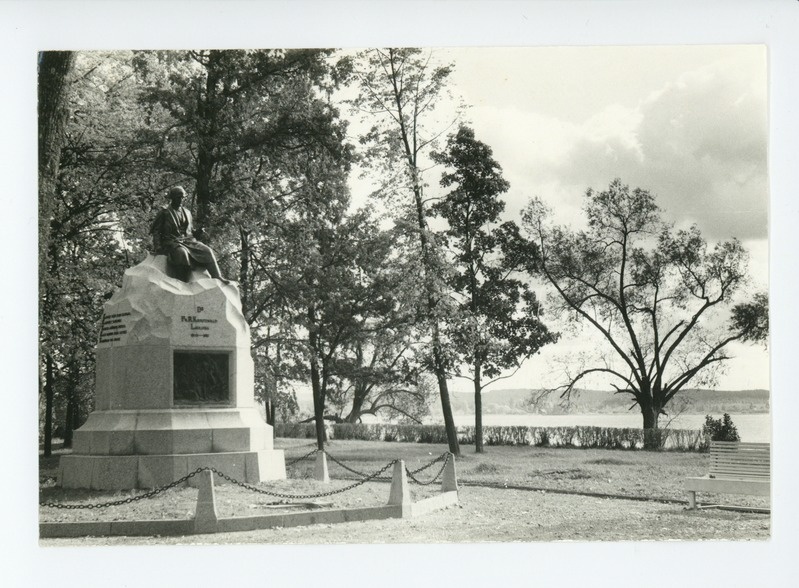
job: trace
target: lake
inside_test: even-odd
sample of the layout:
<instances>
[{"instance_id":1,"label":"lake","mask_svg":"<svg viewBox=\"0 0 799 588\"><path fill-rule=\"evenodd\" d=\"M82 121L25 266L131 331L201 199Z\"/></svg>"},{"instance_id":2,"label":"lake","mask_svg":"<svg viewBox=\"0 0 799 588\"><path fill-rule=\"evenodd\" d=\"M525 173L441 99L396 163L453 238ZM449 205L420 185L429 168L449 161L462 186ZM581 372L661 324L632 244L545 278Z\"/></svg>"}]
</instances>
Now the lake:
<instances>
[{"instance_id":1,"label":"lake","mask_svg":"<svg viewBox=\"0 0 799 588\"><path fill-rule=\"evenodd\" d=\"M640 414L567 414L561 415L517 414L511 415L487 414L482 416L484 426L528 426L541 427L586 426L626 428L642 428L642 418ZM767 413L748 414L730 415L743 442L771 442L771 415ZM684 414L678 417L668 426L673 429L701 429L705 421L705 415ZM455 414L454 419L457 426L474 425L474 414ZM660 427L666 426L668 418L660 417ZM719 419L721 415L711 415Z\"/></svg>"}]
</instances>

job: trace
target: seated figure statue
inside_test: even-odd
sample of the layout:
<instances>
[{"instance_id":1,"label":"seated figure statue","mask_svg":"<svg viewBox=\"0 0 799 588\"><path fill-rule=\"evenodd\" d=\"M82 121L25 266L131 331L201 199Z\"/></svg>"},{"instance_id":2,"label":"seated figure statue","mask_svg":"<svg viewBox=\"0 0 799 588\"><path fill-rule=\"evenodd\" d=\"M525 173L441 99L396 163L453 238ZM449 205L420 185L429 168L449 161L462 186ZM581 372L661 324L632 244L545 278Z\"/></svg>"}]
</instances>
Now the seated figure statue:
<instances>
[{"instance_id":1,"label":"seated figure statue","mask_svg":"<svg viewBox=\"0 0 799 588\"><path fill-rule=\"evenodd\" d=\"M153 223L150 230L153 240L154 253L166 255L169 268L174 271L176 277L185 282L189 282L192 268L199 267L206 269L212 278L220 279L225 283L230 283L222 277L213 249L195 239L192 233L192 219L190 211L181 205L186 193L182 187L177 186L170 189L168 193L170 204L160 210Z\"/></svg>"}]
</instances>

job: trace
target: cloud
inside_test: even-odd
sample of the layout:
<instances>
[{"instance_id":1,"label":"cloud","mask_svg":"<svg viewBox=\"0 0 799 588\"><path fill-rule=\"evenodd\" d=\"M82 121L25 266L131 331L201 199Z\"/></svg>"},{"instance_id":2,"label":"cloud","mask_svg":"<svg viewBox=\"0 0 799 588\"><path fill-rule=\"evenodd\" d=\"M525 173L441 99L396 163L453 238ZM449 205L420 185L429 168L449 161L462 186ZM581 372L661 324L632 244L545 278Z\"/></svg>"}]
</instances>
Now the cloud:
<instances>
[{"instance_id":1,"label":"cloud","mask_svg":"<svg viewBox=\"0 0 799 588\"><path fill-rule=\"evenodd\" d=\"M765 238L767 234L768 189L766 148L767 144L766 95L762 76L749 76L750 71L740 71L729 62L720 62L683 75L646 99L634 110L612 105L583 124L581 135L558 162L548 167L549 179L580 193L588 186L601 190L616 176L627 183L648 189L655 194L667 217L678 222L696 222L705 234L712 238L727 238L733 236L745 239Z\"/></svg>"}]
</instances>

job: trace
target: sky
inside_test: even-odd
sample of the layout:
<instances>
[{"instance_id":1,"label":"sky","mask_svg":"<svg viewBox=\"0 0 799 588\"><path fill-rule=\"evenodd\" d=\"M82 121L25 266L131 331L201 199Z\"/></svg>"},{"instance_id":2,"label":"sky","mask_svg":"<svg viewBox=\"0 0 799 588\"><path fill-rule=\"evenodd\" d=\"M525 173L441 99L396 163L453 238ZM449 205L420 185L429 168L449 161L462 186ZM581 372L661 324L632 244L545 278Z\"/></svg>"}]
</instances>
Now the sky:
<instances>
[{"instance_id":1,"label":"sky","mask_svg":"<svg viewBox=\"0 0 799 588\"><path fill-rule=\"evenodd\" d=\"M519 222L519 213L533 195L549 203L559 223L580 223L582 198L587 188L604 189L617 176L630 185L649 189L656 197L665 217L681 229L695 223L710 242L739 238L750 253L751 291L768 289L768 129L767 54L765 45L492 48L448 48L437 51L437 58L454 63L450 87L467 107L462 118L475 129L476 138L490 145L511 187L506 195L506 218ZM546 348L512 377L497 384L497 388L550 386L556 382L555 358L589 349L599 343L592 333L584 330L578 337L565 337L557 345ZM734 345L729 348L734 358L716 384L719 389L769 388L768 353L763 346ZM454 380L454 389L469 389L468 381ZM426 182L435 184L439 170L432 170ZM596 379L591 386L607 388L607 383ZM353 191L363 191L363 185L354 180Z\"/></svg>"}]
</instances>

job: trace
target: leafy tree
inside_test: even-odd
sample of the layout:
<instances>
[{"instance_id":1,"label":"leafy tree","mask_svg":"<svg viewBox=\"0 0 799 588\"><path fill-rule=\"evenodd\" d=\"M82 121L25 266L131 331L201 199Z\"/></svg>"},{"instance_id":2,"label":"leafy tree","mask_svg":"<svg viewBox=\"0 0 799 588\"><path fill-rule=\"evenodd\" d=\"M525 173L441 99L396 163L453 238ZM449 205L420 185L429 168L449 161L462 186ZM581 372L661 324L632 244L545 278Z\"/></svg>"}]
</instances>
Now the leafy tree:
<instances>
[{"instance_id":1,"label":"leafy tree","mask_svg":"<svg viewBox=\"0 0 799 588\"><path fill-rule=\"evenodd\" d=\"M125 237L126 219L139 202L129 196L137 189L140 175L134 172L139 152L135 139L139 119L135 107L136 88L126 52L109 53L76 53L68 86L64 89L67 114L64 125L60 164L47 214L48 236L45 259L40 265L40 345L43 357L43 370L49 389L57 395L56 410L63 406L65 444L69 445L72 430L81 424L92 397L93 345L105 295L116 287L137 245ZM45 406L45 443L54 426Z\"/></svg>"},{"instance_id":2,"label":"leafy tree","mask_svg":"<svg viewBox=\"0 0 799 588\"><path fill-rule=\"evenodd\" d=\"M411 338L413 330L404 325L392 328L378 325L372 328L365 327L360 337L356 339L337 363L337 373L340 385L330 404L337 410L336 422L359 423L364 415L381 416L402 421L420 423L429 413L430 386L415 355Z\"/></svg>"},{"instance_id":3,"label":"leafy tree","mask_svg":"<svg viewBox=\"0 0 799 588\"><path fill-rule=\"evenodd\" d=\"M50 228L53 214L53 203L56 193L56 185L61 159L61 153L65 139L65 124L68 113L67 96L69 75L73 67L75 58L74 53L66 51L50 51L39 54L38 89L38 151L39 209L40 213L39 230L39 264L41 269L47 266L51 240ZM46 456L51 456L54 394L54 368L52 354L44 349L43 358L45 363L44 381L40 378L40 392L44 393L45 401L44 452ZM40 270L40 291L44 289L44 273ZM40 322L44 317L40 313Z\"/></svg>"},{"instance_id":4,"label":"leafy tree","mask_svg":"<svg viewBox=\"0 0 799 588\"><path fill-rule=\"evenodd\" d=\"M55 196L55 186L61 161L61 154L65 141L65 130L68 113L68 102L69 76L74 66L75 58L74 52L64 51L48 51L39 54L38 86L38 161L40 221L39 238L39 253L40 265L46 265L46 256L52 212L52 201Z\"/></svg>"},{"instance_id":5,"label":"leafy tree","mask_svg":"<svg viewBox=\"0 0 799 588\"><path fill-rule=\"evenodd\" d=\"M690 383L712 374L713 368L730 358L726 348L734 341L761 340L768 332L768 307L766 295L756 296L749 302L735 304L735 297L747 280L747 252L736 239L710 246L695 225L687 230L676 230L662 220L654 198L647 190L631 189L616 178L604 192L586 191L584 207L589 227L581 231L548 225L546 209L539 200L533 200L523 214L523 224L540 250L536 259L530 261L529 268L540 272L554 288L562 303L561 310L597 331L614 354L603 364L582 369L563 386L563 396L568 396L581 379L595 373L609 376L617 393L629 395L642 412L644 429L655 430L668 403ZM723 319L719 312L734 305L727 329L713 327Z\"/></svg>"},{"instance_id":6,"label":"leafy tree","mask_svg":"<svg viewBox=\"0 0 799 588\"><path fill-rule=\"evenodd\" d=\"M372 229L374 237L365 253L371 261L366 265L362 264L361 281L368 288L370 299L380 303L360 306L352 338L344 345L335 365L336 385L331 394L331 408L337 412L332 417L339 422L359 422L363 415L383 416L409 422L418 422L429 413L430 383L424 372L425 363L418 344L420 333L416 312L419 307L419 292L415 287L420 268L418 260L413 254L414 244L401 226L386 230Z\"/></svg>"},{"instance_id":7,"label":"leafy tree","mask_svg":"<svg viewBox=\"0 0 799 588\"><path fill-rule=\"evenodd\" d=\"M371 49L361 54L352 64L352 72L358 81L359 95L354 102L356 109L366 115L372 126L361 141L365 148L365 160L384 180L382 192L385 197L399 198L398 220L410 221L405 226L417 235L422 265L421 287L425 294L423 314L430 336L430 364L437 381L450 452L460 454L447 383L448 371L451 365L444 342L440 318L445 311L444 289L440 279L443 272L437 249L426 222L426 206L422 176L423 156L445 130L431 131L425 124L433 115L438 101L446 94L450 65L434 65L431 54L415 48Z\"/></svg>"},{"instance_id":8,"label":"leafy tree","mask_svg":"<svg viewBox=\"0 0 799 588\"><path fill-rule=\"evenodd\" d=\"M139 73L150 84L143 97L151 122L142 137L154 148L159 168L170 177L196 185L196 221L210 230L205 239L224 252L220 261L225 271L239 280L243 311L252 328L256 359L264 364L263 369L275 376L274 391L281 390L297 372L300 362L309 359L296 328L305 328L307 321L298 319L296 302L304 288L297 288L296 271L316 261L307 254L309 227L298 226L325 208L317 202L309 205L310 194L317 190L338 207L346 193L343 177L349 167L350 149L345 142L345 127L335 108L324 98L334 80L324 50L210 51L180 52L140 52L134 60ZM291 407L291 396L268 394L263 388L268 418L274 417L275 401L286 400Z\"/></svg>"},{"instance_id":9,"label":"leafy tree","mask_svg":"<svg viewBox=\"0 0 799 588\"><path fill-rule=\"evenodd\" d=\"M712 441L722 441L735 442L740 441L740 436L729 414L724 413L722 419L714 419L711 415L706 415L705 423L702 430L704 436Z\"/></svg>"},{"instance_id":10,"label":"leafy tree","mask_svg":"<svg viewBox=\"0 0 799 588\"><path fill-rule=\"evenodd\" d=\"M92 353L71 353L63 317L71 316L85 333L81 341L93 341L103 296L117 285L122 271L149 246L148 228L156 195L177 182L196 186L201 219L213 232L213 244L225 253L224 263L241 281L245 315L253 328L257 361L266 358L278 385L293 374L284 369L303 346L290 341L293 317L277 295L275 259L282 251L273 245L285 235L282 226L300 204L296 195L311 181L305 172L306 162L326 157L336 160L339 170L348 166L348 148L344 143L344 125L325 97L329 74L324 51L275 51L231 52L145 52L79 53L68 94L69 115L53 213L48 215L53 257L43 266L41 339L50 399L65 389L71 373L91 373ZM289 397L268 395L263 385L265 398L290 401ZM274 342L270 330L289 339ZM70 369L77 357L78 371ZM66 294L77 288L82 295Z\"/></svg>"},{"instance_id":11,"label":"leafy tree","mask_svg":"<svg viewBox=\"0 0 799 588\"><path fill-rule=\"evenodd\" d=\"M475 139L473 129L461 126L457 133L450 137L446 151L433 154L433 160L447 168L440 181L443 188L452 188L443 199L432 206L430 210L447 220L448 228L444 234L454 261L454 271L448 276L453 290L461 298L462 319L453 326L452 340L462 362L468 365L474 388L475 408L475 452L483 452L482 411L482 389L501 378L503 371L517 367L546 344L557 339L540 320L541 309L534 292L522 281L513 277L516 268L513 255L506 255L508 240L519 233L514 222L498 223L506 203L499 198L510 186L503 177L500 165L493 159L490 147ZM483 376L494 380L484 383Z\"/></svg>"}]
</instances>

